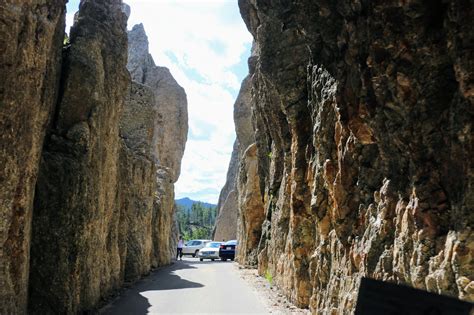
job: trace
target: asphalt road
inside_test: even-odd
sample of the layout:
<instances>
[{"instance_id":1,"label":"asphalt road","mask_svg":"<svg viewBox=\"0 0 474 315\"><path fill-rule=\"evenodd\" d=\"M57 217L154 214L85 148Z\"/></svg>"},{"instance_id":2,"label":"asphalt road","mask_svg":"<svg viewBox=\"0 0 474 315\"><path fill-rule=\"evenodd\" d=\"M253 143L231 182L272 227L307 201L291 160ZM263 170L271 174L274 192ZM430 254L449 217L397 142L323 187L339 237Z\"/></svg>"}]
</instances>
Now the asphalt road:
<instances>
[{"instance_id":1,"label":"asphalt road","mask_svg":"<svg viewBox=\"0 0 474 315\"><path fill-rule=\"evenodd\" d=\"M184 258L171 265L157 270L148 277L141 280L125 291L116 300L101 310L101 314L134 314L138 315L145 314L227 314L232 313L249 314L268 314L268 311L259 299L259 297L245 281L241 279L237 273L233 262L209 261L200 262L198 258Z\"/></svg>"}]
</instances>

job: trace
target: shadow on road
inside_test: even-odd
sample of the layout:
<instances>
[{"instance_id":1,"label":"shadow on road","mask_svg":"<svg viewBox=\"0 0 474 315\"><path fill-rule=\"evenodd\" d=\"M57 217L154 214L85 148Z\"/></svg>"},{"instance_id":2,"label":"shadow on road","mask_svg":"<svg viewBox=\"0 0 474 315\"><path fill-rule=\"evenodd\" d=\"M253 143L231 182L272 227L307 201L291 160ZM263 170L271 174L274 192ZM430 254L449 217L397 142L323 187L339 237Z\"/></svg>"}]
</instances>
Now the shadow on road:
<instances>
[{"instance_id":1,"label":"shadow on road","mask_svg":"<svg viewBox=\"0 0 474 315\"><path fill-rule=\"evenodd\" d=\"M184 261L178 261L171 265L159 269L153 272L148 276L138 281L131 287L123 292L111 303L100 310L99 314L135 314L139 315L148 314L148 310L151 305L146 297L144 297L142 293L150 291L171 290L190 288L200 288L205 286L200 283L194 282L183 279L174 273L175 271L183 269L197 269L193 266L194 262Z\"/></svg>"}]
</instances>

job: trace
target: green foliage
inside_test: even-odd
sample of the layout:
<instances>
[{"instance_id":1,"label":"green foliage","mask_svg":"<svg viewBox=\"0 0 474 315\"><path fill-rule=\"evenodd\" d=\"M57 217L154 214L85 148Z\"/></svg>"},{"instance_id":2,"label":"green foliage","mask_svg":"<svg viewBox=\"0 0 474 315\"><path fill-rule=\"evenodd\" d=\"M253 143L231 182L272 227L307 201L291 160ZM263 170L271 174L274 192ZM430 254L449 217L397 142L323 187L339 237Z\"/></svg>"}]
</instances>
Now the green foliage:
<instances>
[{"instance_id":1,"label":"green foliage","mask_svg":"<svg viewBox=\"0 0 474 315\"><path fill-rule=\"evenodd\" d=\"M63 40L63 46L68 46L70 44L70 40L67 34L65 34L65 36Z\"/></svg>"},{"instance_id":2,"label":"green foliage","mask_svg":"<svg viewBox=\"0 0 474 315\"><path fill-rule=\"evenodd\" d=\"M211 239L213 229L217 214L217 207L208 207L199 202L193 204L189 210L181 206L177 205L177 216L180 233L184 240L197 239Z\"/></svg>"},{"instance_id":3,"label":"green foliage","mask_svg":"<svg viewBox=\"0 0 474 315\"><path fill-rule=\"evenodd\" d=\"M265 278L269 283L271 286L273 283L273 277L268 269L267 269L265 273Z\"/></svg>"}]
</instances>

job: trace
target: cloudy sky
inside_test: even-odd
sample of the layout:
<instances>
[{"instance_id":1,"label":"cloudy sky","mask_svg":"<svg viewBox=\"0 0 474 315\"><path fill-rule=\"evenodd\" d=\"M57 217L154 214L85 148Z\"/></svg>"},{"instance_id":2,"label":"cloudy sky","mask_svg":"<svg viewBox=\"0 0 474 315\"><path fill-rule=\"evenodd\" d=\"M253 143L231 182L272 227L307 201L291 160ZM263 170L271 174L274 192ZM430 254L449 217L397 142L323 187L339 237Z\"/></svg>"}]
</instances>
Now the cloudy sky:
<instances>
[{"instance_id":1,"label":"cloudy sky","mask_svg":"<svg viewBox=\"0 0 474 315\"><path fill-rule=\"evenodd\" d=\"M189 128L188 139L182 165L181 175L176 185L176 198L189 197L195 200L217 203L218 195L225 182L226 173L235 136L233 120L233 104L237 96L241 81L248 74L247 61L251 47L251 38L240 16L236 0L127 0L133 11L128 22L129 30L134 24L143 23L150 42L150 51L157 65L168 67L175 78L188 94ZM78 7L79 0L70 0L68 4L67 31L72 23L73 16Z\"/></svg>"}]
</instances>

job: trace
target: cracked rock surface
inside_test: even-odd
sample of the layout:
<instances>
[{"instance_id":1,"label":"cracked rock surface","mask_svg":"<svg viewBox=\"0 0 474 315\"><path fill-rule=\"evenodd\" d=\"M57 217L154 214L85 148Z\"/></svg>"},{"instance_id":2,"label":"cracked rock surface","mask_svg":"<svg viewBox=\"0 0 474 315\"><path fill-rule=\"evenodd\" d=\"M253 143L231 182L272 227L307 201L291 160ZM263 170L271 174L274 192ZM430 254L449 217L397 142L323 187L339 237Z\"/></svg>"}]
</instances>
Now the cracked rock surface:
<instances>
[{"instance_id":1,"label":"cracked rock surface","mask_svg":"<svg viewBox=\"0 0 474 315\"><path fill-rule=\"evenodd\" d=\"M0 3L0 189L0 313L9 314L24 313L26 309L28 286L30 239L34 192L42 146L46 128L54 107L60 75L62 42L65 23L65 0L50 1L46 4L39 0L27 0L23 1L7 0Z\"/></svg>"},{"instance_id":2,"label":"cracked rock surface","mask_svg":"<svg viewBox=\"0 0 474 315\"><path fill-rule=\"evenodd\" d=\"M241 241L238 260L244 264L257 264L261 275L269 273L287 296L300 307L309 307L314 313L342 313L354 309L359 281L364 276L400 283L474 302L474 236L473 231L474 215L472 123L473 119L473 58L472 41L473 11L470 2L431 2L297 1L238 1L242 16L254 38L254 55L249 59L251 82L251 102L255 147L245 158L251 161L241 168L238 186L240 219L238 237ZM263 219L263 223L255 227L256 218Z\"/></svg>"},{"instance_id":3,"label":"cracked rock surface","mask_svg":"<svg viewBox=\"0 0 474 315\"><path fill-rule=\"evenodd\" d=\"M148 43L142 26L141 45L127 34L126 23L131 9L120 0L82 0L70 34L70 43L64 43L65 1L22 1L8 0L0 5L0 130L0 161L3 165L0 174L0 314L73 314L91 311L102 301L124 284L142 277L155 267L170 263L174 253L177 230L174 220L174 183L178 177L187 134L187 108L186 95L167 69L156 66L148 52ZM132 70L134 64L147 74L147 80L142 79Z\"/></svg>"}]
</instances>

